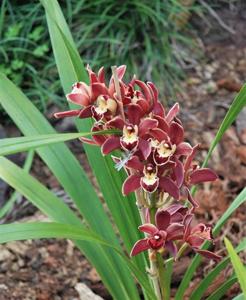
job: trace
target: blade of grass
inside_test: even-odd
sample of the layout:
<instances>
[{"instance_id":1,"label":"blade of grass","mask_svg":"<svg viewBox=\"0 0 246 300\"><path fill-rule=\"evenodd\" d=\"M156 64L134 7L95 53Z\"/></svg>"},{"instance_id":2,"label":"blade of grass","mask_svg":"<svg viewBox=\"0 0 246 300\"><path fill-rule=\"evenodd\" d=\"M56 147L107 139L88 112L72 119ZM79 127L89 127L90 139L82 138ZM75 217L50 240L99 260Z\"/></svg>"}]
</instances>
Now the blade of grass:
<instances>
[{"instance_id":1,"label":"blade of grass","mask_svg":"<svg viewBox=\"0 0 246 300\"><path fill-rule=\"evenodd\" d=\"M229 256L237 277L246 300L246 270L242 262L241 261L239 256L238 256L231 243L226 237L224 240Z\"/></svg>"},{"instance_id":2,"label":"blade of grass","mask_svg":"<svg viewBox=\"0 0 246 300\"><path fill-rule=\"evenodd\" d=\"M24 137L11 138L1 139L0 142L0 155L7 155L27 151L31 149L35 149L40 147L47 146L54 144L71 140L81 137L96 135L113 133L115 134L119 132L115 130L104 130L93 133L95 132L91 132L83 133L85 132L77 133L54 134L43 135L39 135Z\"/></svg>"},{"instance_id":3,"label":"blade of grass","mask_svg":"<svg viewBox=\"0 0 246 300\"><path fill-rule=\"evenodd\" d=\"M75 225L81 228L82 224L78 217L58 198L31 176L6 158L0 156L0 177L23 195L51 219L58 222ZM112 260L113 254L116 255L112 250L106 249L99 247L96 248L91 245L85 244L82 242L76 243L95 267L103 280L105 285L116 299L137 299L139 298L130 294L123 284L118 274L119 270ZM105 237L112 245L119 246L116 244L111 242L110 235ZM117 285L118 290L114 290L114 285ZM97 221L103 228L103 224L97 220ZM107 272L105 272L105 268L107 268Z\"/></svg>"},{"instance_id":4,"label":"blade of grass","mask_svg":"<svg viewBox=\"0 0 246 300\"><path fill-rule=\"evenodd\" d=\"M215 266L215 268L209 273L205 276L205 277L199 284L193 292L191 296L190 295L190 300L200 300L202 297L204 293L211 284L215 278L219 275L221 271L225 269L225 268L228 264L231 258L227 257L225 259ZM244 240L240 242L240 244L236 247L235 251L238 253L246 249L246 237Z\"/></svg>"},{"instance_id":5,"label":"blade of grass","mask_svg":"<svg viewBox=\"0 0 246 300\"><path fill-rule=\"evenodd\" d=\"M105 200L108 206L121 235L127 250L130 251L132 246L141 236L137 228L140 223L140 219L136 208L134 195L127 197L122 196L121 191L122 181L126 176L122 170L118 177L110 156L103 158L101 154L100 149L86 145L84 147L90 164L99 184ZM69 92L73 83L79 81L83 81L88 82L88 76L84 72L84 67L76 49L67 25L57 2L53 1L51 7L46 0L41 1L45 8L50 35L59 74L65 94ZM92 126L92 121L77 119L76 124L79 131L89 131ZM144 272L146 260L144 255L140 255L133 260L137 262L139 268ZM72 104L70 108L75 108Z\"/></svg>"},{"instance_id":6,"label":"blade of grass","mask_svg":"<svg viewBox=\"0 0 246 300\"><path fill-rule=\"evenodd\" d=\"M17 199L19 198L20 194L16 191L14 191L10 198L0 210L0 219L2 219L12 208ZM24 171L29 172L32 165L34 155L34 151L29 151L26 158L23 168ZM0 142L2 141L1 139Z\"/></svg>"},{"instance_id":7,"label":"blade of grass","mask_svg":"<svg viewBox=\"0 0 246 300\"><path fill-rule=\"evenodd\" d=\"M124 261L129 269L132 271L139 282L145 289L151 299L155 300L156 298L153 292L149 287L148 283L143 275L139 271L132 263L128 257L126 257L118 247L114 246L103 239L92 231L86 228L76 227L72 225L50 222L32 222L30 223L17 223L4 225L0 225L0 243L5 243L11 241L31 239L56 238L64 238L74 240L78 240L96 243L108 248L112 248Z\"/></svg>"},{"instance_id":8,"label":"blade of grass","mask_svg":"<svg viewBox=\"0 0 246 300\"><path fill-rule=\"evenodd\" d=\"M215 237L219 232L221 228L228 219L237 208L246 201L246 188L244 188L240 193L234 200L226 211L218 221L214 228L213 233ZM201 261L201 257L197 254L192 261L184 276L178 289L175 296L175 300L181 300L183 299L183 295L186 289L191 281L193 275L196 269L199 265ZM209 242L205 242L202 248L203 249L207 249L210 244Z\"/></svg>"},{"instance_id":9,"label":"blade of grass","mask_svg":"<svg viewBox=\"0 0 246 300\"><path fill-rule=\"evenodd\" d=\"M222 298L225 294L231 287L233 284L237 282L237 278L236 275L233 275L228 279L213 293L205 300L218 300Z\"/></svg>"}]
</instances>

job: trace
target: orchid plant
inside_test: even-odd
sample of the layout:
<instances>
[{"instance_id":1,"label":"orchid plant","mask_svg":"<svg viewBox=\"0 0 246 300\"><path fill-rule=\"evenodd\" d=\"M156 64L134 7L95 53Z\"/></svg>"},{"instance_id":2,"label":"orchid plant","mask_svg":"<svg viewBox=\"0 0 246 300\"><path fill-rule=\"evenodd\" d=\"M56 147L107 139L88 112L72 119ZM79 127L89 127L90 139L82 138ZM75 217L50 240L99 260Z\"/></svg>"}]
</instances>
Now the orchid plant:
<instances>
[{"instance_id":1,"label":"orchid plant","mask_svg":"<svg viewBox=\"0 0 246 300\"><path fill-rule=\"evenodd\" d=\"M189 248L196 253L184 275L174 296L175 300L182 300L202 257L215 261L215 266L192 292L190 300L201 300L206 290L214 279L230 263L228 258L207 249L223 225L231 215L246 199L246 188L238 195L212 229L211 224L198 223L194 218L199 202L195 195L195 186L200 183L218 180L215 172L207 167L207 163L213 151L225 132L245 105L246 89L245 85L235 99L225 117L211 146L205 161L200 167L195 158L199 145L191 145L185 141L183 124L179 118L179 104L177 103L167 111L161 103L157 87L151 82L145 83L134 76L128 83L124 79L126 66L112 67L112 76L107 84L103 67L95 74L88 65L87 73L76 49L70 32L57 1L40 0L45 9L53 49L61 82L69 104L68 111L55 113L55 118L74 117L79 133L57 133L26 96L10 81L4 75L0 75L0 103L24 135L23 137L0 139L0 177L42 211L49 218L49 222L19 223L0 225L0 242L39 238L67 238L73 240L75 244L84 254L97 271L113 299L122 300L138 300L142 298L149 300L170 300L170 295L173 264L178 263L181 256L186 255ZM27 172L26 166L22 169L4 156L24 151L28 152L27 161L34 150L47 165L62 187L71 198L78 210L76 214L59 198ZM64 142L78 137L83 144L86 155L102 192L107 212L78 160ZM208 298L216 300L225 294L231 282L229 278ZM246 249L246 240L242 240L236 248L236 253Z\"/></svg>"}]
</instances>

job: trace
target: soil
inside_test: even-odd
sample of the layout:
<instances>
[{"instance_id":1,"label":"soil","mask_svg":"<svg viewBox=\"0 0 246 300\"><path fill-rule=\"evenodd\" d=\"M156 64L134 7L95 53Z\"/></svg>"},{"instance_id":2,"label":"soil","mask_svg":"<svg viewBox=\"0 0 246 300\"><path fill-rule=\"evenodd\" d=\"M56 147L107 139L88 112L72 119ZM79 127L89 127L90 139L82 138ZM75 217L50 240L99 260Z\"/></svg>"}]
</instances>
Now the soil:
<instances>
[{"instance_id":1,"label":"soil","mask_svg":"<svg viewBox=\"0 0 246 300\"><path fill-rule=\"evenodd\" d=\"M182 108L181 118L186 130L186 139L192 144L200 143L201 147L199 161L203 160L219 126L229 106L245 80L246 68L246 33L245 29L246 7L242 4L237 11L226 5L217 12L220 19L225 21L227 25L234 29L236 34L232 34L218 24L214 17L208 15L203 22L195 18L191 21L198 31L204 50L204 57L202 61L195 62L192 69L187 70L187 78L182 84L183 90L176 97ZM9 243L0 246L0 300L14 299L19 300L73 300L80 298L74 287L78 282L84 282L97 294L106 299L111 299L107 291L103 286L96 272L70 241L56 240L44 240ZM199 221L215 224L218 219L245 185L246 171L246 114L244 110L230 129L225 134L220 144L216 149L210 161L210 165L219 175L219 180L212 184L205 184L197 191L197 198L200 204L197 214ZM246 224L245 205L242 205L233 215L223 228L215 243L214 249L223 255L225 251L223 241L225 234L236 246L245 235L246 231ZM69 200L60 188L57 182L40 160L36 156L31 173L71 205ZM18 220L28 216L36 218L44 218L34 208L22 198L3 222L9 222ZM172 296L174 296L178 285L185 271L191 262L189 253L175 265L172 287ZM216 263L204 259L186 293L185 299L189 299L192 290ZM81 151L81 145L76 141L70 145L83 164L95 186L95 181ZM216 289L232 271L229 266L210 286L204 299ZM223 299L231 299L241 291L235 283ZM73 125L69 124L56 124L61 128L70 130ZM10 194L10 190L3 186L5 199ZM8 136L13 136L12 128L6 128ZM246 262L246 253L242 253L241 258ZM19 161L24 159L19 157Z\"/></svg>"}]
</instances>

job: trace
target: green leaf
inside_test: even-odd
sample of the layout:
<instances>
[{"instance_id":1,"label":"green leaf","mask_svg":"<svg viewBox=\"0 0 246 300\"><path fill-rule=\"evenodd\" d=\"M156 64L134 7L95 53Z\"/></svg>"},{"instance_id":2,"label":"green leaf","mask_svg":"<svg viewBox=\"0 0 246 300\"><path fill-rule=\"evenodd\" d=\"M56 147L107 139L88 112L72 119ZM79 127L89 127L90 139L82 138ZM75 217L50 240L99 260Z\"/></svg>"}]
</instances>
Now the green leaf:
<instances>
[{"instance_id":1,"label":"green leaf","mask_svg":"<svg viewBox=\"0 0 246 300\"><path fill-rule=\"evenodd\" d=\"M238 256L231 243L226 237L224 240L228 252L230 257L231 262L235 271L237 277L246 300L246 270L242 262L241 261L239 256Z\"/></svg>"},{"instance_id":2,"label":"green leaf","mask_svg":"<svg viewBox=\"0 0 246 300\"><path fill-rule=\"evenodd\" d=\"M14 191L9 200L7 200L5 204L0 210L0 219L2 218L9 212L20 195L17 191ZM29 172L30 169L32 165L34 154L34 152L33 151L29 151L26 158L23 168L24 171ZM1 139L0 142L2 141Z\"/></svg>"},{"instance_id":3,"label":"green leaf","mask_svg":"<svg viewBox=\"0 0 246 300\"><path fill-rule=\"evenodd\" d=\"M128 197L123 197L121 191L122 184L126 176L123 170L117 174L110 156L102 157L100 149L88 145L84 145L87 156L92 169L96 177L105 200L113 217L114 221L118 228L126 248L129 252L135 242L143 236L140 233L137 229L140 223L139 215L135 204L136 200L133 194ZM85 71L83 63L77 51L70 32L57 1L50 2L46 0L41 1L45 8L49 31L53 50L59 74L65 94L69 93L73 83L79 81L88 82L88 76ZM90 131L93 123L89 120L76 119L76 124L79 131ZM133 259L141 270L145 273L146 257L142 254ZM70 104L73 110L76 106Z\"/></svg>"},{"instance_id":4,"label":"green leaf","mask_svg":"<svg viewBox=\"0 0 246 300\"><path fill-rule=\"evenodd\" d=\"M51 219L57 222L79 226L79 228L83 228L82 224L78 217L58 198L36 180L27 173L4 157L0 157L0 177L9 184L21 194L23 195ZM103 280L106 286L112 294L117 296L117 299L121 299L122 296L126 299L138 299L128 295L128 291L121 281L117 271L117 265L115 264L113 259L116 254L108 249L98 248L93 247L93 245L89 245L82 242L76 242L77 246L81 249L96 268ZM110 235L107 236L107 231L105 235L100 234L100 236L104 237L113 245L118 246L118 244L112 243ZM114 285L118 285L118 291L114 291ZM102 228L103 224L101 224Z\"/></svg>"},{"instance_id":5,"label":"green leaf","mask_svg":"<svg viewBox=\"0 0 246 300\"><path fill-rule=\"evenodd\" d=\"M211 270L199 284L193 292L191 296L190 295L190 300L198 300L202 298L202 296L207 289L211 284L215 278L219 275L221 271L225 269L225 268L228 264L230 260L230 258L229 257L225 257L220 263L216 265L214 269ZM246 238L242 241L241 241L239 245L235 249L237 253L238 253L246 249Z\"/></svg>"},{"instance_id":6,"label":"green leaf","mask_svg":"<svg viewBox=\"0 0 246 300\"><path fill-rule=\"evenodd\" d=\"M214 228L213 233L214 235L218 234L221 228L228 219L237 208L246 201L246 188L244 188L241 192L234 200L226 211L218 221L215 227ZM196 269L200 263L201 259L200 255L197 254L192 261L184 276L178 289L175 296L175 300L181 300L183 299L183 295L185 291L192 279L192 277ZM209 242L205 242L202 248L203 249L207 249L210 243Z\"/></svg>"},{"instance_id":7,"label":"green leaf","mask_svg":"<svg viewBox=\"0 0 246 300\"><path fill-rule=\"evenodd\" d=\"M155 300L156 298L146 279L132 263L129 258L126 257L118 247L112 245L112 244L101 238L91 230L84 228L80 228L71 225L58 223L48 222L32 222L30 223L17 223L4 225L0 225L0 243L5 243L11 241L31 239L54 238L63 238L75 240L80 240L84 241L91 242L105 246L114 250L124 261L129 269L132 271L139 282L151 299Z\"/></svg>"},{"instance_id":8,"label":"green leaf","mask_svg":"<svg viewBox=\"0 0 246 300\"><path fill-rule=\"evenodd\" d=\"M246 300L245 296L242 294L241 294L237 296L232 299L233 300Z\"/></svg>"},{"instance_id":9,"label":"green leaf","mask_svg":"<svg viewBox=\"0 0 246 300\"><path fill-rule=\"evenodd\" d=\"M233 284L237 282L237 277L234 275L233 275L228 279L213 293L205 300L217 300L221 299L230 288Z\"/></svg>"},{"instance_id":10,"label":"green leaf","mask_svg":"<svg viewBox=\"0 0 246 300\"><path fill-rule=\"evenodd\" d=\"M204 161L202 166L205 167L207 164L211 156L213 151L217 145L220 141L226 131L232 124L235 120L246 104L246 83L241 89L232 103L225 117L222 122L218 131L211 145L207 155Z\"/></svg>"},{"instance_id":11,"label":"green leaf","mask_svg":"<svg viewBox=\"0 0 246 300\"><path fill-rule=\"evenodd\" d=\"M39 135L24 137L10 138L0 139L0 155L7 155L27 151L31 149L35 149L41 147L50 145L71 140L78 138L92 135L96 135L112 133L117 133L120 131L114 130L104 130L93 133L95 132L91 132L83 133L85 132L77 133L54 134Z\"/></svg>"}]
</instances>

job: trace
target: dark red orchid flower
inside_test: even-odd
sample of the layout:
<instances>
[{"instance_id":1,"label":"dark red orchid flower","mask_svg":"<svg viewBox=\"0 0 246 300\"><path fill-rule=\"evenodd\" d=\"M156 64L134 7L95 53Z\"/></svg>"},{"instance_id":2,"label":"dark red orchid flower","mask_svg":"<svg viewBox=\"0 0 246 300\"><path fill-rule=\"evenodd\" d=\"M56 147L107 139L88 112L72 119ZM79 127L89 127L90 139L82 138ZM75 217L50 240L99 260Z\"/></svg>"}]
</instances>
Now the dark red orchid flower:
<instances>
[{"instance_id":1,"label":"dark red orchid flower","mask_svg":"<svg viewBox=\"0 0 246 300\"><path fill-rule=\"evenodd\" d=\"M169 212L165 210L160 210L162 211L157 212L155 218L155 225L149 223L139 226L139 230L147 234L147 237L136 242L131 251L131 256L134 256L145 250L151 249L155 251L159 250L165 247L166 243L170 249L172 241L182 236L184 226L179 223L171 223L171 216Z\"/></svg>"},{"instance_id":2,"label":"dark red orchid flower","mask_svg":"<svg viewBox=\"0 0 246 300\"><path fill-rule=\"evenodd\" d=\"M212 232L212 228L210 225L206 225L202 223L200 223L194 227L191 226L193 215L191 214L187 214L184 220L185 231L184 232L184 241L190 245L194 251L202 255L207 258L217 260L221 259L221 256L218 255L210 251L201 249L200 248L202 245L206 240L213 241Z\"/></svg>"}]
</instances>

